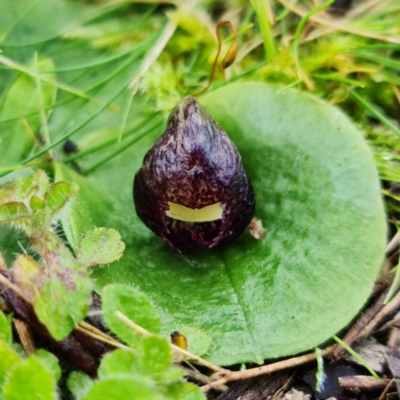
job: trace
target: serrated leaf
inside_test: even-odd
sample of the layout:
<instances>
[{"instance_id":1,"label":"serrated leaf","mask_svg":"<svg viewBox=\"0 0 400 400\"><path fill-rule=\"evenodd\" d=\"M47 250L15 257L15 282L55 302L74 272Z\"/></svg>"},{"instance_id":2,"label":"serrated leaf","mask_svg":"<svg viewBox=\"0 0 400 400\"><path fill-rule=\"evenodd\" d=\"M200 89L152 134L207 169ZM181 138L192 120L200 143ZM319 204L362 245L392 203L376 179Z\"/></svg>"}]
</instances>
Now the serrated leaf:
<instances>
[{"instance_id":1,"label":"serrated leaf","mask_svg":"<svg viewBox=\"0 0 400 400\"><path fill-rule=\"evenodd\" d=\"M170 382L179 379L185 374L181 368L171 365L171 352L168 345L164 339L156 337L157 341L155 344L153 340L139 340L132 352L120 349L107 354L102 360L98 373L100 379L124 375L131 376L141 374L151 378L159 382Z\"/></svg>"},{"instance_id":2,"label":"serrated leaf","mask_svg":"<svg viewBox=\"0 0 400 400\"><path fill-rule=\"evenodd\" d=\"M115 350L105 355L102 360L98 372L99 378L103 379L121 375L133 375L141 372L141 357L140 359L141 350L140 341L139 344L133 351L129 351L121 349Z\"/></svg>"},{"instance_id":3,"label":"serrated leaf","mask_svg":"<svg viewBox=\"0 0 400 400\"><path fill-rule=\"evenodd\" d=\"M82 277L79 273L72 275L70 280L71 286L67 288L61 280L52 279L44 282L39 295L34 304L35 311L40 321L44 323L54 338L58 340L62 340L72 331L76 324L84 319L89 307L89 301L91 289L91 283L88 277L82 273Z\"/></svg>"},{"instance_id":4,"label":"serrated leaf","mask_svg":"<svg viewBox=\"0 0 400 400\"><path fill-rule=\"evenodd\" d=\"M76 261L68 248L52 232L46 231L42 233L41 239L47 245L42 254L43 266L39 265L30 255L19 255L12 266L12 278L31 302L38 318L47 328L55 339L62 340L71 332L75 325L85 317L88 310L92 286L88 274L87 269Z\"/></svg>"},{"instance_id":5,"label":"serrated leaf","mask_svg":"<svg viewBox=\"0 0 400 400\"><path fill-rule=\"evenodd\" d=\"M56 387L55 380L52 374L38 358L34 357L31 357L26 360L18 364L12 371L4 387L4 396L5 400L38 400L56 400Z\"/></svg>"},{"instance_id":6,"label":"serrated leaf","mask_svg":"<svg viewBox=\"0 0 400 400\"><path fill-rule=\"evenodd\" d=\"M202 356L206 354L210 350L212 343L212 339L210 335L203 329L198 327L184 327L178 330L182 334L186 337L188 345L188 351L198 356Z\"/></svg>"},{"instance_id":7,"label":"serrated leaf","mask_svg":"<svg viewBox=\"0 0 400 400\"><path fill-rule=\"evenodd\" d=\"M172 383L170 382L176 381L184 377L185 373L183 369L179 367L174 365L170 365L169 367L159 372L153 374L152 376L154 380L159 382L163 384L168 383Z\"/></svg>"},{"instance_id":8,"label":"serrated leaf","mask_svg":"<svg viewBox=\"0 0 400 400\"><path fill-rule=\"evenodd\" d=\"M95 269L93 276L99 286L111 283L132 283L144 292L155 304L163 322L163 333L167 335L182 326L198 326L206 330L214 341L208 357L215 363L225 365L285 356L305 351L325 341L351 321L367 300L383 259L386 239L386 228L378 178L372 155L360 133L340 111L315 97L289 89L278 94L280 87L257 82L231 84L207 94L200 101L238 147L247 173L252 181L256 197L256 217L261 220L267 232L265 239L255 240L246 232L231 245L214 249L200 248L181 256L175 253L137 218L132 202L132 193L126 187L140 167L144 156L162 132L157 130L88 177L86 182L104 194L101 198L84 191L80 200L86 203L90 224L118 229L128 246L117 266ZM81 229L84 224L73 209L68 216L71 225ZM102 214L96 208L104 206L103 200L113 204L113 213ZM83 177L79 185L86 185Z\"/></svg>"},{"instance_id":9,"label":"serrated leaf","mask_svg":"<svg viewBox=\"0 0 400 400\"><path fill-rule=\"evenodd\" d=\"M60 381L62 371L57 357L53 354L43 349L36 349L31 355L31 356L38 357L41 361L47 368L50 372L51 371L56 381Z\"/></svg>"},{"instance_id":10,"label":"serrated leaf","mask_svg":"<svg viewBox=\"0 0 400 400\"><path fill-rule=\"evenodd\" d=\"M205 400L206 396L202 392L199 387L189 383L183 382L175 382L170 384L166 387L165 398L171 400Z\"/></svg>"},{"instance_id":11,"label":"serrated leaf","mask_svg":"<svg viewBox=\"0 0 400 400\"><path fill-rule=\"evenodd\" d=\"M67 384L68 388L77 400L80 400L90 389L94 383L93 379L84 373L80 371L72 371L68 377Z\"/></svg>"},{"instance_id":12,"label":"serrated leaf","mask_svg":"<svg viewBox=\"0 0 400 400\"><path fill-rule=\"evenodd\" d=\"M18 286L30 302L34 302L40 294L41 287L46 277L44 273L43 267L38 264L31 256L27 255L18 255L16 259L13 264L11 272L13 282Z\"/></svg>"},{"instance_id":13,"label":"serrated leaf","mask_svg":"<svg viewBox=\"0 0 400 400\"><path fill-rule=\"evenodd\" d=\"M142 355L142 364L144 373L152 374L161 372L167 369L171 365L173 356L172 351L167 341L163 338L155 336L148 336L143 338L142 343L143 354Z\"/></svg>"},{"instance_id":14,"label":"serrated leaf","mask_svg":"<svg viewBox=\"0 0 400 400\"><path fill-rule=\"evenodd\" d=\"M0 341L3 341L8 344L11 344L12 340L12 334L11 319L6 317L4 313L0 310ZM1 258L1 253L0 256Z\"/></svg>"},{"instance_id":15,"label":"serrated leaf","mask_svg":"<svg viewBox=\"0 0 400 400\"><path fill-rule=\"evenodd\" d=\"M0 206L0 224L3 223L11 224L15 227L23 230L28 233L31 232L35 225L34 219L29 215L29 211L24 203L14 202L10 202Z\"/></svg>"},{"instance_id":16,"label":"serrated leaf","mask_svg":"<svg viewBox=\"0 0 400 400\"><path fill-rule=\"evenodd\" d=\"M88 231L92 230L96 225L91 218L91 211L89 207L89 203L85 200L89 194L99 200L98 209L99 214L106 215L116 212L116 211L113 207L113 202L107 200L107 198L96 186L91 184L83 177L61 163L57 163L54 165L55 171L55 176L57 180L64 180L76 182L80 188L79 195L77 195L75 200L70 206L69 212L61 217L63 225L68 241L75 251L78 252L80 243L84 234Z\"/></svg>"},{"instance_id":17,"label":"serrated leaf","mask_svg":"<svg viewBox=\"0 0 400 400\"><path fill-rule=\"evenodd\" d=\"M77 258L79 262L87 267L103 264L108 264L120 259L125 249L125 245L121 238L121 236L116 229L98 228L87 233L81 241L77 255Z\"/></svg>"},{"instance_id":18,"label":"serrated leaf","mask_svg":"<svg viewBox=\"0 0 400 400\"><path fill-rule=\"evenodd\" d=\"M36 196L42 199L49 186L49 179L46 173L40 169L35 172L29 168L19 173L13 173L6 176L7 182L0 186L0 204L16 201L17 202L26 202L27 205L31 197ZM29 175L20 177L22 172Z\"/></svg>"},{"instance_id":19,"label":"serrated leaf","mask_svg":"<svg viewBox=\"0 0 400 400\"><path fill-rule=\"evenodd\" d=\"M52 186L48 191L45 196L45 201L46 207L50 213L53 218L60 212L69 201L79 190L79 186L73 183L60 181L53 184Z\"/></svg>"},{"instance_id":20,"label":"serrated leaf","mask_svg":"<svg viewBox=\"0 0 400 400\"><path fill-rule=\"evenodd\" d=\"M4 383L6 379L14 368L21 363L21 360L15 351L10 348L4 340L0 340L0 361L1 359L0 366L0 399L3 392Z\"/></svg>"},{"instance_id":21,"label":"serrated leaf","mask_svg":"<svg viewBox=\"0 0 400 400\"><path fill-rule=\"evenodd\" d=\"M30 206L34 214L45 208L45 203L43 200L36 196L32 196L30 200Z\"/></svg>"},{"instance_id":22,"label":"serrated leaf","mask_svg":"<svg viewBox=\"0 0 400 400\"><path fill-rule=\"evenodd\" d=\"M8 222L21 217L25 216L29 216L29 211L25 204L24 203L14 202L9 202L11 203L4 204L0 206L0 222Z\"/></svg>"},{"instance_id":23,"label":"serrated leaf","mask_svg":"<svg viewBox=\"0 0 400 400\"><path fill-rule=\"evenodd\" d=\"M90 390L81 400L108 400L112 399L125 400L164 400L162 395L158 391L156 387L152 384L151 380L141 377L132 378L126 377L116 377L104 379L96 382L94 384Z\"/></svg>"},{"instance_id":24,"label":"serrated leaf","mask_svg":"<svg viewBox=\"0 0 400 400\"><path fill-rule=\"evenodd\" d=\"M115 316L115 312L119 311L137 324L153 333L158 333L160 329L160 320L156 311L150 301L144 293L132 287L124 285L109 285L103 288L102 297L102 304L103 316L109 328L123 340L134 347L138 340L138 334L132 331L133 330Z\"/></svg>"}]
</instances>

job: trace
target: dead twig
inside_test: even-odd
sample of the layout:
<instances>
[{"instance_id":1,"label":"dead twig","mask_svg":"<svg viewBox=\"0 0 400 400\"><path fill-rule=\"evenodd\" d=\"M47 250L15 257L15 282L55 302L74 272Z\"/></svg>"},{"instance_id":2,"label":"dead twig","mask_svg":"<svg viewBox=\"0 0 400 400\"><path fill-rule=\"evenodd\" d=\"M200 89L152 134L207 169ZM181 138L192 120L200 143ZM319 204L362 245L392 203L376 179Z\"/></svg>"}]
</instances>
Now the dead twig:
<instances>
[{"instance_id":1,"label":"dead twig","mask_svg":"<svg viewBox=\"0 0 400 400\"><path fill-rule=\"evenodd\" d=\"M20 297L26 302L30 304L30 302L29 300L25 295L19 288L19 287L14 284L8 279L0 273L0 283L10 289Z\"/></svg>"},{"instance_id":2,"label":"dead twig","mask_svg":"<svg viewBox=\"0 0 400 400\"><path fill-rule=\"evenodd\" d=\"M393 251L397 248L399 247L400 233L400 231L398 231L391 240L387 246L386 251L386 253L389 253ZM400 92L399 94L399 103L400 101Z\"/></svg>"},{"instance_id":3,"label":"dead twig","mask_svg":"<svg viewBox=\"0 0 400 400\"><path fill-rule=\"evenodd\" d=\"M118 348L131 351L132 350L130 347L126 346L121 343L110 337L108 338L103 335L96 334L93 330L89 330L81 326L81 324L78 324L74 329L87 335L97 340L110 345L116 348ZM95 329L97 328L91 327Z\"/></svg>"},{"instance_id":4,"label":"dead twig","mask_svg":"<svg viewBox=\"0 0 400 400\"><path fill-rule=\"evenodd\" d=\"M388 389L388 391L391 387L395 388L394 381L393 379L380 379L378 380L371 376L359 375L361 376L344 376L338 378L339 385L342 391L347 392L370 392Z\"/></svg>"},{"instance_id":5,"label":"dead twig","mask_svg":"<svg viewBox=\"0 0 400 400\"><path fill-rule=\"evenodd\" d=\"M387 304L380 311L368 324L360 333L359 338L360 339L369 335L382 320L394 312L400 305L400 292L398 292L394 298Z\"/></svg>"},{"instance_id":6,"label":"dead twig","mask_svg":"<svg viewBox=\"0 0 400 400\"><path fill-rule=\"evenodd\" d=\"M284 360L274 363L242 371L229 371L229 373L221 377L221 374L214 374L212 377L217 379L210 384L201 387L202 391L206 392L219 386L234 381L251 378L271 373L290 368L296 367L315 360L316 356L315 352ZM321 351L321 356L324 357L328 356L333 350L334 346L331 346Z\"/></svg>"},{"instance_id":7,"label":"dead twig","mask_svg":"<svg viewBox=\"0 0 400 400\"><path fill-rule=\"evenodd\" d=\"M223 374L230 374L231 371L220 367L200 357L171 343L169 343L170 347L175 351L180 353L193 360L208 368L213 371ZM136 332L144 336L150 335L151 333L143 328L132 321L122 313L120 311L116 311L115 316Z\"/></svg>"},{"instance_id":8,"label":"dead twig","mask_svg":"<svg viewBox=\"0 0 400 400\"><path fill-rule=\"evenodd\" d=\"M21 341L22 346L24 349L27 355L29 355L35 351L36 350L36 346L31 332L28 324L21 320L16 318L13 318L13 323L16 330Z\"/></svg>"}]
</instances>

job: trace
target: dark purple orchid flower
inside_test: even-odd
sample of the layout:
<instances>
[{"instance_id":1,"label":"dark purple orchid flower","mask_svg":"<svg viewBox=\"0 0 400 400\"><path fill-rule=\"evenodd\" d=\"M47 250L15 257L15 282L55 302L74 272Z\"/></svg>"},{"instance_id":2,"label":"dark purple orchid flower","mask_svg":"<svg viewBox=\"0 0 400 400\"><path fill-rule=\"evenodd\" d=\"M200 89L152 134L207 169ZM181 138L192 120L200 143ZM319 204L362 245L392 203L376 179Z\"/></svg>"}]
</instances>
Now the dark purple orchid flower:
<instances>
[{"instance_id":1,"label":"dark purple orchid flower","mask_svg":"<svg viewBox=\"0 0 400 400\"><path fill-rule=\"evenodd\" d=\"M137 214L150 229L165 240L171 247L181 253L191 247L195 242L210 247L230 242L241 234L251 221L255 207L255 199L251 183L244 170L239 152L227 135L216 123L204 108L192 97L187 97L176 106L170 115L167 129L145 156L142 167L137 173L134 180L134 201Z\"/></svg>"}]
</instances>

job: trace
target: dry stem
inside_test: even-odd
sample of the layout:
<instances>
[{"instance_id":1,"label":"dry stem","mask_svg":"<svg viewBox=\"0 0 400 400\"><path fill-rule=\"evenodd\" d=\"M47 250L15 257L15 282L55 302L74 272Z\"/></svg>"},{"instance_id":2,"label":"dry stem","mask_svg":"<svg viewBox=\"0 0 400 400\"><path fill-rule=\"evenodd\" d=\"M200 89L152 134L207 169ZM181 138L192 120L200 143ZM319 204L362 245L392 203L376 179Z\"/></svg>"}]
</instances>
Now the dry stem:
<instances>
[{"instance_id":1,"label":"dry stem","mask_svg":"<svg viewBox=\"0 0 400 400\"><path fill-rule=\"evenodd\" d=\"M347 25L323 18L317 15L310 16L311 21L343 31L357 35L366 37L386 42L399 44L400 40L396 38L382 35L372 32L359 29L353 28ZM308 11L303 8L291 3L289 0L280 0L278 1L286 7L286 8L302 17L306 15Z\"/></svg>"},{"instance_id":2,"label":"dry stem","mask_svg":"<svg viewBox=\"0 0 400 400\"><path fill-rule=\"evenodd\" d=\"M79 323L74 329L83 333L97 340L108 344L114 347L122 349L131 351L132 349L131 348L120 343L114 339L110 337L108 338L93 332L92 330L89 330L83 327Z\"/></svg>"},{"instance_id":3,"label":"dry stem","mask_svg":"<svg viewBox=\"0 0 400 400\"><path fill-rule=\"evenodd\" d=\"M316 354L313 352L300 356L255 368L243 371L228 371L229 373L222 377L214 381L210 384L206 385L201 388L204 393L219 386L225 384L229 382L234 381L251 378L266 374L269 374L277 371L294 367L307 363L316 359ZM335 346L331 346L321 351L321 356L325 357L331 353L334 347ZM214 376L220 376L220 374L214 374Z\"/></svg>"},{"instance_id":4,"label":"dry stem","mask_svg":"<svg viewBox=\"0 0 400 400\"><path fill-rule=\"evenodd\" d=\"M29 304L31 304L31 302L20 289L19 287L18 287L0 273L0 283L4 284L7 287L12 290L25 301Z\"/></svg>"},{"instance_id":5,"label":"dry stem","mask_svg":"<svg viewBox=\"0 0 400 400\"><path fill-rule=\"evenodd\" d=\"M381 321L386 317L394 312L400 305L400 292L398 292L394 298L386 305L381 310L368 324L360 333L358 339L368 336Z\"/></svg>"},{"instance_id":6,"label":"dry stem","mask_svg":"<svg viewBox=\"0 0 400 400\"><path fill-rule=\"evenodd\" d=\"M223 374L230 374L231 371L220 367L186 350L180 348L169 342L170 347L175 351L180 353L197 362L213 371ZM150 335L151 333L143 328L132 321L122 313L120 311L116 311L115 316L136 332L144 336Z\"/></svg>"},{"instance_id":7,"label":"dry stem","mask_svg":"<svg viewBox=\"0 0 400 400\"><path fill-rule=\"evenodd\" d=\"M21 320L16 318L13 318L13 322L16 330L21 341L22 346L24 349L27 355L29 355L35 351L36 349L35 343L33 338L28 324Z\"/></svg>"}]
</instances>

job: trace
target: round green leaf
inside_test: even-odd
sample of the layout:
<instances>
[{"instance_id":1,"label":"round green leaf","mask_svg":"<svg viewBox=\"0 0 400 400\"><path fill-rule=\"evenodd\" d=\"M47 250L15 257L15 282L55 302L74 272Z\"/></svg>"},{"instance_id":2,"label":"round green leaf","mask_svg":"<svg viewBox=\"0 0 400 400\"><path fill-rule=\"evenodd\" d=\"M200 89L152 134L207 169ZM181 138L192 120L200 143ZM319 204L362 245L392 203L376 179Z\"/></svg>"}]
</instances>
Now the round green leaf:
<instances>
[{"instance_id":1,"label":"round green leaf","mask_svg":"<svg viewBox=\"0 0 400 400\"><path fill-rule=\"evenodd\" d=\"M126 342L133 347L137 345L140 335L115 316L116 311L122 312L128 318L140 326L153 333L158 333L160 329L160 322L159 317L156 311L146 295L142 292L132 287L124 285L107 285L102 292L102 310L104 319L110 329Z\"/></svg>"},{"instance_id":2,"label":"round green leaf","mask_svg":"<svg viewBox=\"0 0 400 400\"><path fill-rule=\"evenodd\" d=\"M205 400L206 396L202 392L200 388L196 385L184 382L175 382L167 386L165 394L165 398L169 400Z\"/></svg>"},{"instance_id":3,"label":"round green leaf","mask_svg":"<svg viewBox=\"0 0 400 400\"><path fill-rule=\"evenodd\" d=\"M188 351L199 356L202 356L208 353L212 344L212 339L208 333L205 330L198 327L183 327L179 332L185 336L187 341L188 347Z\"/></svg>"},{"instance_id":4,"label":"round green leaf","mask_svg":"<svg viewBox=\"0 0 400 400\"><path fill-rule=\"evenodd\" d=\"M157 388L150 380L140 376L136 376L131 378L126 376L122 376L120 377L112 377L95 382L89 391L83 396L82 400L107 400L111 399L130 400L141 400L145 399L150 400L163 400L163 396L159 393Z\"/></svg>"},{"instance_id":5,"label":"round green leaf","mask_svg":"<svg viewBox=\"0 0 400 400\"><path fill-rule=\"evenodd\" d=\"M29 400L56 400L56 383L53 375L39 358L31 357L25 361L16 366L12 371L4 387L4 400L18 400L22 399Z\"/></svg>"},{"instance_id":6,"label":"round green leaf","mask_svg":"<svg viewBox=\"0 0 400 400\"><path fill-rule=\"evenodd\" d=\"M56 381L59 381L61 377L62 373L58 358L53 354L43 349L38 349L34 351L33 355L39 358L42 363L46 366L49 371L51 371Z\"/></svg>"},{"instance_id":7,"label":"round green leaf","mask_svg":"<svg viewBox=\"0 0 400 400\"><path fill-rule=\"evenodd\" d=\"M262 83L238 83L216 90L199 100L236 144L242 156L244 166L253 183L257 201L256 214L268 232L264 239L255 240L246 232L231 245L215 249L199 248L182 256L174 252L136 217L132 200L132 180L144 156L161 132L155 132L91 175L87 181L104 192L104 197L112 204L106 216L96 211L101 199L82 189L80 201L89 203L91 221L97 225L118 229L128 247L121 260L108 268L97 268L93 275L99 285L115 282L132 283L148 295L159 310L165 335L189 325L201 327L211 335L213 342L208 358L219 364L232 364L247 361L260 362L264 359L290 355L307 350L325 341L351 321L368 298L383 259L386 229L378 179L371 154L360 133L340 111L312 96L288 89L278 94L280 88ZM68 217L74 221L74 209Z\"/></svg>"}]
</instances>

